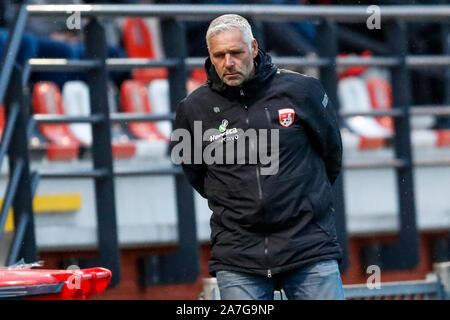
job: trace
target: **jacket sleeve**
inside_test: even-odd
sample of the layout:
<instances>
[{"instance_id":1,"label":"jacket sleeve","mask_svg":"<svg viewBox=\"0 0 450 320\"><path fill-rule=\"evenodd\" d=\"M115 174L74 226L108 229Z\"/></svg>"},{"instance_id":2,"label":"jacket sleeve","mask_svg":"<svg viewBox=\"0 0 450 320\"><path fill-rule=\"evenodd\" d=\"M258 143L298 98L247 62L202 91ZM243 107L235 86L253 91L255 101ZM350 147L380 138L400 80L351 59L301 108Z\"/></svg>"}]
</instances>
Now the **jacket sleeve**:
<instances>
[{"instance_id":1,"label":"jacket sleeve","mask_svg":"<svg viewBox=\"0 0 450 320\"><path fill-rule=\"evenodd\" d=\"M193 138L194 136L192 127L186 115L185 104L185 100L182 100L178 105L176 111L176 116L174 124L174 132L172 132L172 139L173 137L173 133L178 129L185 129L189 133L188 137L184 136L183 139L189 139L189 141L175 141L171 139L170 148L171 152L177 143L181 143L189 149L191 157L183 158L183 153L184 149L180 152L181 160L182 158L181 164L183 171L188 180L192 186L202 197L206 198L204 187L204 181L206 174L206 167L203 163L199 164L194 164L194 142ZM173 161L173 154L172 159Z\"/></svg>"},{"instance_id":2,"label":"jacket sleeve","mask_svg":"<svg viewBox=\"0 0 450 320\"><path fill-rule=\"evenodd\" d=\"M334 106L327 96L325 91L319 80L311 77L308 83L306 94L305 113L305 120L306 129L314 147L321 157L323 158L330 183L333 184L340 173L342 165L342 143L336 111Z\"/></svg>"}]
</instances>

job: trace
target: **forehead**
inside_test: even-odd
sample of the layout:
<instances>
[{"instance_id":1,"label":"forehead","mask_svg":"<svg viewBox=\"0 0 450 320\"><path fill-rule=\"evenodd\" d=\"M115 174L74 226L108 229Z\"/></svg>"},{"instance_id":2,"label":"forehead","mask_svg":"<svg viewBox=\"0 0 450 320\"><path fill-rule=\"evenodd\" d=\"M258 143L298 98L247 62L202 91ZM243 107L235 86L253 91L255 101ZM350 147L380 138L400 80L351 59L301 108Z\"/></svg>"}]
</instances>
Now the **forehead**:
<instances>
[{"instance_id":1,"label":"forehead","mask_svg":"<svg viewBox=\"0 0 450 320\"><path fill-rule=\"evenodd\" d=\"M212 52L223 51L239 48L248 47L247 43L244 41L243 32L237 28L233 28L233 29L220 32L209 39L210 46L209 50Z\"/></svg>"}]
</instances>

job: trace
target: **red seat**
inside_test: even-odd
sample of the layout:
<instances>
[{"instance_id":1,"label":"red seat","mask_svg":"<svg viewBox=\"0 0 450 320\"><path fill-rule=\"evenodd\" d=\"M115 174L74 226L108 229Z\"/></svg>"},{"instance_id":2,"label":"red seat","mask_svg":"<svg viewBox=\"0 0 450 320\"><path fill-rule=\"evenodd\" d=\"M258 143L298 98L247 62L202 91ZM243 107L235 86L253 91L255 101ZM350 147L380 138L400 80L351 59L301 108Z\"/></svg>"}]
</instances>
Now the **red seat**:
<instances>
[{"instance_id":1,"label":"red seat","mask_svg":"<svg viewBox=\"0 0 450 320\"><path fill-rule=\"evenodd\" d=\"M204 68L196 68L191 71L191 79L198 81L203 83L207 81L207 76L206 72Z\"/></svg>"},{"instance_id":2,"label":"red seat","mask_svg":"<svg viewBox=\"0 0 450 320\"><path fill-rule=\"evenodd\" d=\"M134 58L144 58L153 59L158 58L155 53L154 46L156 45L149 29L144 19L138 18L129 18L125 20L123 32L123 36L125 49L129 57ZM168 77L167 69L163 68L149 68L147 69L135 69L132 73L134 79L146 82L149 82L155 79L164 79Z\"/></svg>"},{"instance_id":3,"label":"red seat","mask_svg":"<svg viewBox=\"0 0 450 320\"><path fill-rule=\"evenodd\" d=\"M191 71L190 77L187 82L187 93L189 94L191 93L202 85L207 81L207 75L204 69L200 68L196 68Z\"/></svg>"},{"instance_id":4,"label":"red seat","mask_svg":"<svg viewBox=\"0 0 450 320\"><path fill-rule=\"evenodd\" d=\"M0 270L0 293L14 299L41 300L87 300L92 296L105 290L110 282L112 274L110 270L103 268L98 267L78 270L55 270L17 269L8 269Z\"/></svg>"},{"instance_id":5,"label":"red seat","mask_svg":"<svg viewBox=\"0 0 450 320\"><path fill-rule=\"evenodd\" d=\"M44 124L39 125L39 129L42 133L50 142L47 151L48 160L71 160L77 157L80 145L80 143L72 134L67 124ZM53 82L40 82L35 85L33 91L33 106L35 114L64 114L61 95L59 88Z\"/></svg>"},{"instance_id":6,"label":"red seat","mask_svg":"<svg viewBox=\"0 0 450 320\"><path fill-rule=\"evenodd\" d=\"M338 70L338 79L342 79L348 77L355 76L359 76L365 72L368 68L367 66L348 66L350 67L340 68ZM363 57L371 57L372 55L373 54L369 51L363 51L360 56ZM343 53L338 55L338 57L349 57L349 55L345 53Z\"/></svg>"},{"instance_id":7,"label":"red seat","mask_svg":"<svg viewBox=\"0 0 450 320\"><path fill-rule=\"evenodd\" d=\"M388 110L392 109L392 91L391 86L388 80L381 77L373 77L366 80L371 103L373 109L382 111L383 110ZM394 125L392 117L386 116L374 118L384 127L390 130L394 130Z\"/></svg>"},{"instance_id":8,"label":"red seat","mask_svg":"<svg viewBox=\"0 0 450 320\"><path fill-rule=\"evenodd\" d=\"M145 85L138 81L134 80L127 80L122 83L121 90L121 103L124 112L135 113L152 113L147 91ZM156 139L163 140L167 140L161 132L157 128L155 122L131 122L128 126L131 133L139 139L156 140Z\"/></svg>"},{"instance_id":9,"label":"red seat","mask_svg":"<svg viewBox=\"0 0 450 320\"><path fill-rule=\"evenodd\" d=\"M341 133L344 146L346 150L358 150L362 151L378 149L381 148L386 147L387 139L380 137L369 137L353 133L347 130L343 130Z\"/></svg>"},{"instance_id":10,"label":"red seat","mask_svg":"<svg viewBox=\"0 0 450 320\"><path fill-rule=\"evenodd\" d=\"M112 147L112 153L114 158L131 158L135 155L136 151L136 147L134 143L130 142L113 142Z\"/></svg>"},{"instance_id":11,"label":"red seat","mask_svg":"<svg viewBox=\"0 0 450 320\"><path fill-rule=\"evenodd\" d=\"M445 147L450 146L450 129L440 129L442 130L437 130L437 143L436 143L438 147Z\"/></svg>"},{"instance_id":12,"label":"red seat","mask_svg":"<svg viewBox=\"0 0 450 320\"><path fill-rule=\"evenodd\" d=\"M360 136L360 140L359 142L358 149L363 150L374 149L378 149L384 147L386 144L386 140L385 138L377 137L370 137Z\"/></svg>"}]
</instances>

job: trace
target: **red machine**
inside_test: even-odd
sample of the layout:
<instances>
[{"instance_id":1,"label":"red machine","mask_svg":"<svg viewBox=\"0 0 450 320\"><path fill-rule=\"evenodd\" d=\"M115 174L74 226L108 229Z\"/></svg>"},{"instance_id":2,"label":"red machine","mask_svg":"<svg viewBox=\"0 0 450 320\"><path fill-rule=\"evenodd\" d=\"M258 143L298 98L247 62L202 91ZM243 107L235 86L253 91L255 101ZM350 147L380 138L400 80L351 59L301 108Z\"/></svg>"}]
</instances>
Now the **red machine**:
<instances>
[{"instance_id":1,"label":"red machine","mask_svg":"<svg viewBox=\"0 0 450 320\"><path fill-rule=\"evenodd\" d=\"M111 277L111 273L108 269L100 268L88 268L90 269L72 270L50 270L28 269L0 269L0 299L16 299L39 300L86 300L91 296L102 292L109 284Z\"/></svg>"}]
</instances>

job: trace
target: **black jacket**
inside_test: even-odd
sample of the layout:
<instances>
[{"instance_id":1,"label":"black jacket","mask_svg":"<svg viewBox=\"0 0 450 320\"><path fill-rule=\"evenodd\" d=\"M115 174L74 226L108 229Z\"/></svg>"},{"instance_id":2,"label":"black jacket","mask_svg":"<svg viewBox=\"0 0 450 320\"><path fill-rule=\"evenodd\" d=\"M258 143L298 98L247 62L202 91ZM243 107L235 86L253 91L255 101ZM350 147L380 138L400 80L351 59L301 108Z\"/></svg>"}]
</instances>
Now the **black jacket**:
<instances>
[{"instance_id":1,"label":"black jacket","mask_svg":"<svg viewBox=\"0 0 450 320\"><path fill-rule=\"evenodd\" d=\"M218 270L229 270L249 272L269 276L323 260L332 259L341 260L341 250L337 240L334 222L334 211L331 198L331 186L341 171L342 144L335 111L322 86L317 79L293 72L276 68L271 62L270 56L260 50L255 60L256 69L255 76L238 87L227 86L220 80L208 57L205 64L209 80L179 103L177 109L174 129L187 129L191 134L191 163L182 163L183 170L193 187L204 197L208 199L208 204L213 213L210 219L212 248L208 271L213 277ZM279 129L279 166L275 174L261 175L262 169L269 167L268 163L263 164L259 156L256 164L248 157L255 146L248 143L244 164L237 162L235 150L233 164L193 163L196 141L198 150L203 151L212 143L235 144L236 129L246 130L250 128L256 129L258 139L264 136L258 129ZM287 108L295 110L295 114L292 125L282 126L278 110ZM205 135L200 145L198 136L194 139L194 121L202 121L202 135L208 128L213 130ZM217 130L224 120L227 125L224 132ZM268 132L266 137L271 145L271 137Z\"/></svg>"}]
</instances>

